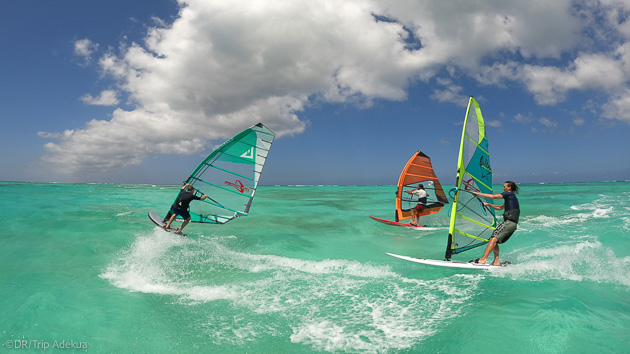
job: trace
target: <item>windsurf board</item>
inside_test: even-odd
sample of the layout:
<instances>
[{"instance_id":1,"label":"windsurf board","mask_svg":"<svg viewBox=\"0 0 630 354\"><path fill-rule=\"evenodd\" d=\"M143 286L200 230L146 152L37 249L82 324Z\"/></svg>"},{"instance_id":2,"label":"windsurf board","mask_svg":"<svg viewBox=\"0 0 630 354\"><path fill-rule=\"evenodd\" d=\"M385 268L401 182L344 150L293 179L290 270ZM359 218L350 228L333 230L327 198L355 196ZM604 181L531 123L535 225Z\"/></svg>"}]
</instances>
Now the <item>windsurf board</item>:
<instances>
[{"instance_id":1,"label":"windsurf board","mask_svg":"<svg viewBox=\"0 0 630 354\"><path fill-rule=\"evenodd\" d=\"M385 253L388 255L412 262L425 264L430 265L446 267L458 268L473 269L486 269L502 267L507 266L511 264L510 262L504 262L499 266L494 265L490 264L481 264L470 262L461 262L442 260L425 259L412 257L390 253Z\"/></svg>"},{"instance_id":2,"label":"windsurf board","mask_svg":"<svg viewBox=\"0 0 630 354\"><path fill-rule=\"evenodd\" d=\"M186 237L187 237L187 234L180 233L176 233L177 229L171 228L166 229L166 223L164 223L162 218L158 214L153 211L148 211L148 216L150 219L152 221L158 226L165 230L165 231L180 235Z\"/></svg>"},{"instance_id":3,"label":"windsurf board","mask_svg":"<svg viewBox=\"0 0 630 354\"><path fill-rule=\"evenodd\" d=\"M418 226L412 225L409 223L404 223L383 219L372 216L368 216L372 219L378 222L389 225L404 227L412 228L417 229L421 229L426 227L426 225L424 226Z\"/></svg>"}]
</instances>

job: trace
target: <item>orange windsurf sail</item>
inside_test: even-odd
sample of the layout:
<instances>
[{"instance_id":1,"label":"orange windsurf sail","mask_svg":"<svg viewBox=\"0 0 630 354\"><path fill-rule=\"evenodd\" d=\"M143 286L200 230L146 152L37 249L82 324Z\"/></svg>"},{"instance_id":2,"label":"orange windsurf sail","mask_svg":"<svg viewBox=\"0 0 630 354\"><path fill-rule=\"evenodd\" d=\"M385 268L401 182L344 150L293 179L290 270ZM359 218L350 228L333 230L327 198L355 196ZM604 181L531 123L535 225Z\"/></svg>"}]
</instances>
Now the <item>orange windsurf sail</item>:
<instances>
[{"instance_id":1,"label":"orange windsurf sail","mask_svg":"<svg viewBox=\"0 0 630 354\"><path fill-rule=\"evenodd\" d=\"M396 197L396 221L412 218L411 210L418 204L418 199L415 195L411 195L405 192L418 188L421 183L428 194L426 209L419 215L422 216L432 214L439 212L448 201L440 183L433 169L430 158L422 152L418 151L409 160L403 169L398 182Z\"/></svg>"}]
</instances>

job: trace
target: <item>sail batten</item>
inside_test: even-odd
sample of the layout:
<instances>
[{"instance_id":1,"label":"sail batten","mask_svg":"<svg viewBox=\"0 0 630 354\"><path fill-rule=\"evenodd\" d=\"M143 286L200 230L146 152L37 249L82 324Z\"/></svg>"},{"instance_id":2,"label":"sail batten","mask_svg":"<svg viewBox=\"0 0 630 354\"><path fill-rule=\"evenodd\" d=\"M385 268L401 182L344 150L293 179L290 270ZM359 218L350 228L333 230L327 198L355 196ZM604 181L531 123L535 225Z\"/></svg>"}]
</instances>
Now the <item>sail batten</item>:
<instances>
[{"instance_id":1,"label":"sail batten","mask_svg":"<svg viewBox=\"0 0 630 354\"><path fill-rule=\"evenodd\" d=\"M255 181L255 178L250 177L243 175L235 173L219 167L215 166L211 166L212 168L226 172L234 175L237 176L253 181Z\"/></svg>"},{"instance_id":2,"label":"sail batten","mask_svg":"<svg viewBox=\"0 0 630 354\"><path fill-rule=\"evenodd\" d=\"M463 252L486 244L492 232L496 226L496 219L494 210L483 205L483 201L490 201L475 196L474 193L481 193L492 194L492 173L485 124L479 105L474 98L470 97L464 121L458 159L456 185L453 190L454 194L446 253L445 258L450 259L451 255Z\"/></svg>"}]
</instances>

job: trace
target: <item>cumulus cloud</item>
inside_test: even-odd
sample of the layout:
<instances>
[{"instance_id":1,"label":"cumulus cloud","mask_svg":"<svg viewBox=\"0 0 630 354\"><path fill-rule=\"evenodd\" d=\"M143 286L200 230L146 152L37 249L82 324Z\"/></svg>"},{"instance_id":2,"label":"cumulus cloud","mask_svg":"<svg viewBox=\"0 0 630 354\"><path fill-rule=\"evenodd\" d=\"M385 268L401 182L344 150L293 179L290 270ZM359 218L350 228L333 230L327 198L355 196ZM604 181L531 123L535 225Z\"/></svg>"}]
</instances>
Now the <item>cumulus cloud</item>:
<instances>
[{"instance_id":1,"label":"cumulus cloud","mask_svg":"<svg viewBox=\"0 0 630 354\"><path fill-rule=\"evenodd\" d=\"M90 105L111 106L118 105L119 101L117 97L117 92L113 90L106 90L102 91L98 97L93 97L89 94L84 95L80 99L85 103Z\"/></svg>"},{"instance_id":2,"label":"cumulus cloud","mask_svg":"<svg viewBox=\"0 0 630 354\"><path fill-rule=\"evenodd\" d=\"M497 120L486 120L485 124L488 126L496 128L501 128L503 125L501 121Z\"/></svg>"},{"instance_id":3,"label":"cumulus cloud","mask_svg":"<svg viewBox=\"0 0 630 354\"><path fill-rule=\"evenodd\" d=\"M630 122L630 89L625 89L613 95L613 98L609 102L604 105L603 110L604 108L603 116L604 118L615 119L619 119L624 120Z\"/></svg>"},{"instance_id":4,"label":"cumulus cloud","mask_svg":"<svg viewBox=\"0 0 630 354\"><path fill-rule=\"evenodd\" d=\"M181 10L172 24L155 18L142 43L122 43L118 51L111 50L99 57L98 64L102 74L117 81L116 90L127 98L127 109L115 108L109 120L91 120L85 127L68 130L58 136L58 141L46 144L47 159L67 171L110 169L139 163L149 155L165 153L195 153L207 148L216 140L222 140L247 127L260 121L276 132L278 137L302 133L307 125L298 115L315 101L355 103L368 106L373 99L405 100L407 87L413 83L439 84L432 97L437 101L464 104L468 101L457 78L467 77L487 85L503 85L509 82L522 83L540 104L554 104L563 101L572 90L602 89L617 92L626 85L630 72L629 26L623 15L630 7L622 2L610 1L576 3L570 0L535 2L513 2L477 1L473 7L447 1L360 0L280 1L177 0ZM616 93L606 107L606 116L630 121L624 114L630 95ZM81 99L90 104L119 104L114 91L105 91L95 98L87 95ZM75 54L89 58L99 46L85 39L75 42ZM612 48L597 48L597 36L604 34L618 36ZM184 125L195 129L183 130Z\"/></svg>"},{"instance_id":5,"label":"cumulus cloud","mask_svg":"<svg viewBox=\"0 0 630 354\"><path fill-rule=\"evenodd\" d=\"M554 132L556 127L558 126L557 122L548 118L544 117L537 119L539 126L532 126L530 130L534 133L550 133Z\"/></svg>"},{"instance_id":6,"label":"cumulus cloud","mask_svg":"<svg viewBox=\"0 0 630 354\"><path fill-rule=\"evenodd\" d=\"M441 85L446 87L443 89L436 89L431 97L435 100L439 102L447 102L455 104L464 107L468 105L469 97L461 93L463 87L454 84L452 80L448 79L438 79L437 82Z\"/></svg>"},{"instance_id":7,"label":"cumulus cloud","mask_svg":"<svg viewBox=\"0 0 630 354\"><path fill-rule=\"evenodd\" d=\"M519 123L526 124L530 123L534 120L532 116L530 115L525 115L518 113L514 118L515 121Z\"/></svg>"},{"instance_id":8,"label":"cumulus cloud","mask_svg":"<svg viewBox=\"0 0 630 354\"><path fill-rule=\"evenodd\" d=\"M551 120L545 117L543 117L539 119L539 122L544 126L549 128L553 128L557 127L557 122Z\"/></svg>"},{"instance_id":9,"label":"cumulus cloud","mask_svg":"<svg viewBox=\"0 0 630 354\"><path fill-rule=\"evenodd\" d=\"M621 88L628 78L624 75L623 64L619 61L602 54L585 54L576 58L569 68L563 69L559 68L535 66L525 66L522 70L522 76L529 90L540 104L555 104L564 100L569 90L605 89L611 90Z\"/></svg>"},{"instance_id":10,"label":"cumulus cloud","mask_svg":"<svg viewBox=\"0 0 630 354\"><path fill-rule=\"evenodd\" d=\"M576 118L572 120L574 121L573 122L575 126L580 126L584 125L585 121L585 119L581 118Z\"/></svg>"},{"instance_id":11,"label":"cumulus cloud","mask_svg":"<svg viewBox=\"0 0 630 354\"><path fill-rule=\"evenodd\" d=\"M91 57L93 53L97 50L99 45L86 38L86 39L77 40L74 44L74 51L75 55L79 56L86 62L91 61Z\"/></svg>"}]
</instances>

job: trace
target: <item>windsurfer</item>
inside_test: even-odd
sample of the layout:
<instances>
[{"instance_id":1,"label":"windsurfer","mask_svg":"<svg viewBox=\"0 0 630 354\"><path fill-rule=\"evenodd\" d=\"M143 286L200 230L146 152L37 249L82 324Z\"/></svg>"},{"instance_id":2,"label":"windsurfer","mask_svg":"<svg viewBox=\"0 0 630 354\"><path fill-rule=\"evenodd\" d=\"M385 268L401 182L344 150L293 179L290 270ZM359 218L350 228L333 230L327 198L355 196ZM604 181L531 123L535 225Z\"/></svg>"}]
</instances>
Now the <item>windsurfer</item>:
<instances>
[{"instance_id":1,"label":"windsurfer","mask_svg":"<svg viewBox=\"0 0 630 354\"><path fill-rule=\"evenodd\" d=\"M182 187L180 192L175 202L172 206L166 218L170 218L164 229L169 229L172 223L175 219L177 215L181 216L184 220L181 226L176 231L176 233L181 233L185 226L190 222L191 218L190 214L188 211L190 203L194 200L204 200L209 197L205 194L200 197L194 194L195 190L193 186L186 182Z\"/></svg>"},{"instance_id":2,"label":"windsurfer","mask_svg":"<svg viewBox=\"0 0 630 354\"><path fill-rule=\"evenodd\" d=\"M419 218L420 214L424 211L426 207L428 194L424 188L423 184L419 184L417 188L410 191L404 191L411 195L416 195L418 198L418 202L416 206L411 210L412 216L412 220L410 224L414 226L419 226Z\"/></svg>"},{"instance_id":3,"label":"windsurfer","mask_svg":"<svg viewBox=\"0 0 630 354\"><path fill-rule=\"evenodd\" d=\"M514 181L506 181L503 186L504 193L498 194L474 193L474 195L490 199L504 199L504 204L498 205L485 202L482 204L497 210L501 210L506 209L503 215L504 220L495 230L489 240L482 257L473 261L474 263L485 264L492 250L494 254L494 258L493 265L500 265L499 256L499 245L507 241L516 230L520 214L520 209L519 202L515 194L519 192L519 188Z\"/></svg>"}]
</instances>

